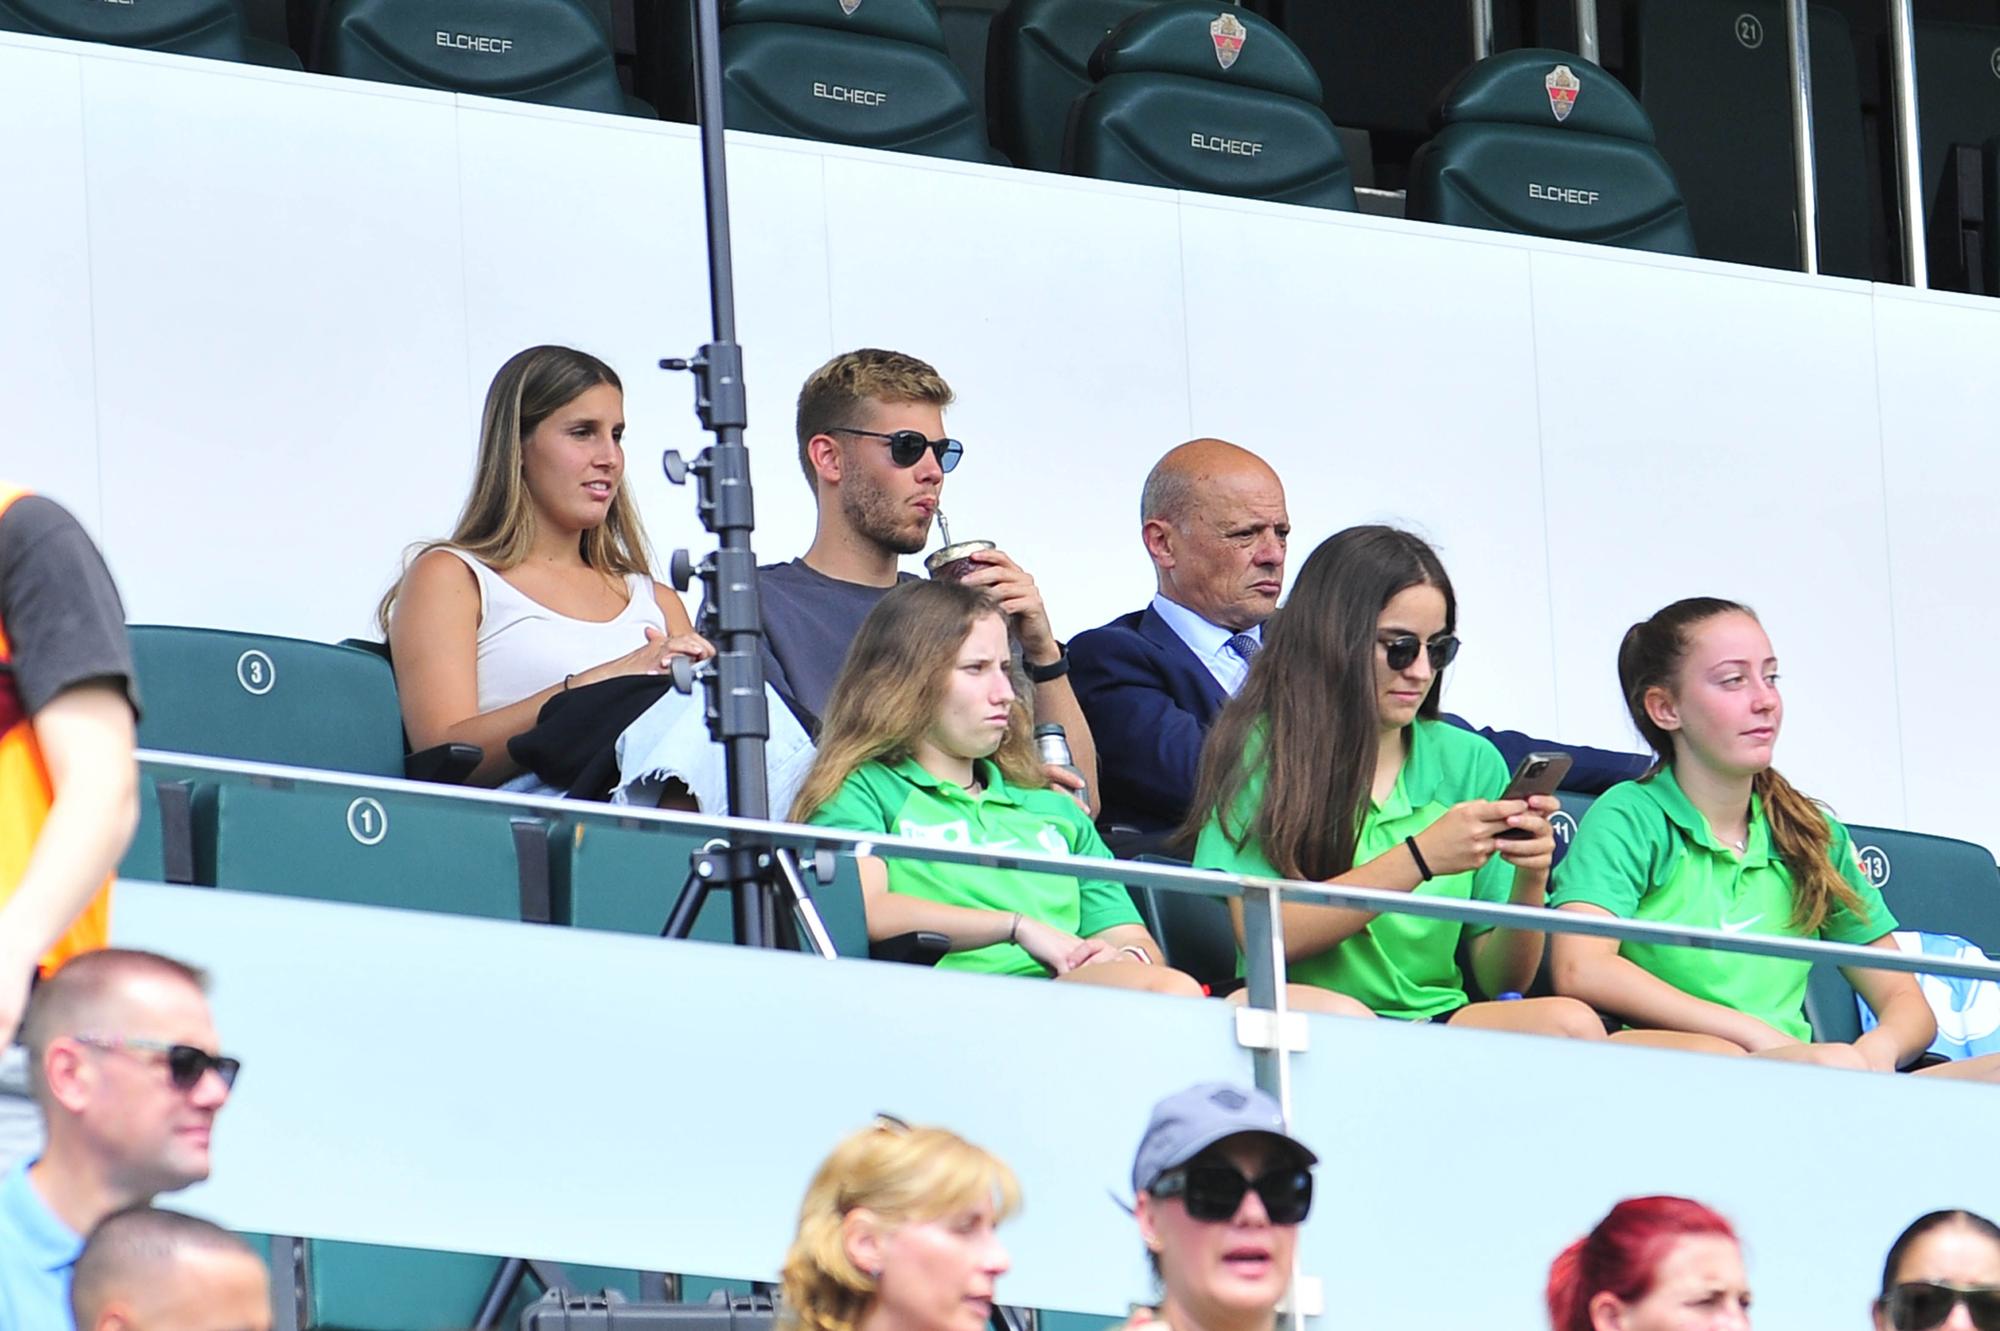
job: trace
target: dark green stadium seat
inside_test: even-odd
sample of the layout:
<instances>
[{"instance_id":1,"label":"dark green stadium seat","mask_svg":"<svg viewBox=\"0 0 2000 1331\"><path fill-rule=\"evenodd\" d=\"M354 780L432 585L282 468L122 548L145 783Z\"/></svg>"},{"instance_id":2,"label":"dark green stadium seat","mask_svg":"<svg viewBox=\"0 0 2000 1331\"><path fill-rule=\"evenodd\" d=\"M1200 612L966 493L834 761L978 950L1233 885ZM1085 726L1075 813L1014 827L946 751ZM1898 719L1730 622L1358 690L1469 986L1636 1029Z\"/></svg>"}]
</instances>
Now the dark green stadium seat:
<instances>
[{"instance_id":1,"label":"dark green stadium seat","mask_svg":"<svg viewBox=\"0 0 2000 1331\"><path fill-rule=\"evenodd\" d=\"M332 0L322 12L314 47L314 69L334 75L608 113L651 115L651 108L627 96L618 81L612 38L592 5L582 0Z\"/></svg>"},{"instance_id":2,"label":"dark green stadium seat","mask_svg":"<svg viewBox=\"0 0 2000 1331\"><path fill-rule=\"evenodd\" d=\"M1566 852L1583 817L1594 802L1594 796L1570 791L1560 791L1558 797L1562 806L1550 821L1556 838L1555 864L1559 864Z\"/></svg>"},{"instance_id":3,"label":"dark green stadium seat","mask_svg":"<svg viewBox=\"0 0 2000 1331\"><path fill-rule=\"evenodd\" d=\"M2000 871L1987 848L1960 840L1892 829L1852 825L1849 830L1864 867L1903 929L1962 936L1990 951L2000 951ZM1807 1015L1820 1040L1852 1040L1860 1031L1854 992L1836 967L1816 965L1809 981Z\"/></svg>"},{"instance_id":4,"label":"dark green stadium seat","mask_svg":"<svg viewBox=\"0 0 2000 1331\"><path fill-rule=\"evenodd\" d=\"M1303 56L1272 24L1254 14L1212 4L1177 2L1150 9L1123 22L1107 36L1090 59L1093 85L1072 108L1065 158L1066 170L1091 177L1351 211L1356 208L1352 180L1338 133L1319 105L1320 82Z\"/></svg>"},{"instance_id":5,"label":"dark green stadium seat","mask_svg":"<svg viewBox=\"0 0 2000 1331\"><path fill-rule=\"evenodd\" d=\"M983 113L949 57L942 25L932 0L871 0L851 6L835 0L726 0L722 35L726 123L730 128L971 161L994 160L986 138Z\"/></svg>"},{"instance_id":6,"label":"dark green stadium seat","mask_svg":"<svg viewBox=\"0 0 2000 1331\"><path fill-rule=\"evenodd\" d=\"M1403 162L1429 131L1429 114L1439 92L1473 60L1466 4L1461 0L1263 0L1251 7L1274 19L1313 64L1325 90L1323 107L1337 124L1367 130L1382 143L1384 156ZM1519 21L1515 0L1495 0L1495 26L1501 48L1519 44L1511 38Z\"/></svg>"},{"instance_id":7,"label":"dark green stadium seat","mask_svg":"<svg viewBox=\"0 0 2000 1331\"><path fill-rule=\"evenodd\" d=\"M966 82L974 106L985 115L988 42L995 17L1004 6L1004 0L942 0L937 7L949 57Z\"/></svg>"},{"instance_id":8,"label":"dark green stadium seat","mask_svg":"<svg viewBox=\"0 0 2000 1331\"><path fill-rule=\"evenodd\" d=\"M1924 207L1931 224L1932 248L1942 249L1950 220L1938 216L1950 149L1957 145L1979 148L2000 134L2000 51L2000 26L1920 21L1915 28L1920 146ZM1950 257L1942 254L1932 259L1932 276L1942 278L1951 271ZM1996 219L1988 212L1984 218L1988 253L1993 245Z\"/></svg>"},{"instance_id":9,"label":"dark green stadium seat","mask_svg":"<svg viewBox=\"0 0 2000 1331\"><path fill-rule=\"evenodd\" d=\"M1775 0L1637 0L1629 17L1625 76L1653 123L1658 149L1681 187L1699 254L1707 258L1778 268L1798 269L1789 69L1783 6ZM1815 158L1817 164L1821 271L1863 279L1872 275L1870 221L1872 216L1855 49L1846 21L1838 11L1816 3L1810 10Z\"/></svg>"},{"instance_id":10,"label":"dark green stadium seat","mask_svg":"<svg viewBox=\"0 0 2000 1331\"><path fill-rule=\"evenodd\" d=\"M148 0L144 3L98 3L93 0L0 0L0 31L73 39L172 53L294 69L301 68L298 59L285 47L253 36L249 20L238 0Z\"/></svg>"},{"instance_id":11,"label":"dark green stadium seat","mask_svg":"<svg viewBox=\"0 0 2000 1331\"><path fill-rule=\"evenodd\" d=\"M1130 888L1136 906L1169 965L1188 974L1218 993L1236 987L1238 948L1226 900L1187 892L1140 885ZM1138 862L1186 867L1189 861L1151 853L1136 856Z\"/></svg>"},{"instance_id":12,"label":"dark green stadium seat","mask_svg":"<svg viewBox=\"0 0 2000 1331\"><path fill-rule=\"evenodd\" d=\"M195 798L197 881L221 888L500 919L551 920L549 825L543 820L473 801L258 778L225 778L198 789Z\"/></svg>"},{"instance_id":13,"label":"dark green stadium seat","mask_svg":"<svg viewBox=\"0 0 2000 1331\"><path fill-rule=\"evenodd\" d=\"M691 854L708 842L708 835L670 825L640 819L578 819L561 830L566 852L555 857L553 902L555 922L586 928L658 936L688 876ZM825 886L806 880L839 954L848 957L867 957L868 940L854 859L839 856L835 881ZM705 900L690 937L702 941L731 943L734 936L731 898L718 891Z\"/></svg>"},{"instance_id":14,"label":"dark green stadium seat","mask_svg":"<svg viewBox=\"0 0 2000 1331\"><path fill-rule=\"evenodd\" d=\"M1695 254L1692 229L1675 178L1653 144L1653 132L1643 109L1627 90L1603 70L1568 52L1539 49L1509 52L1478 63L1445 90L1434 116L1436 134L1412 159L1407 213L1412 219L1686 255Z\"/></svg>"},{"instance_id":15,"label":"dark green stadium seat","mask_svg":"<svg viewBox=\"0 0 2000 1331\"><path fill-rule=\"evenodd\" d=\"M1106 35L1126 19L1171 0L1011 0L991 27L988 45L986 108L992 142L1016 165L1049 172L1063 170L1066 126L1072 105L1092 86L1089 60Z\"/></svg>"},{"instance_id":16,"label":"dark green stadium seat","mask_svg":"<svg viewBox=\"0 0 2000 1331\"><path fill-rule=\"evenodd\" d=\"M388 661L360 650L301 640L208 629L137 625L130 629L140 690L146 704L137 735L141 747L237 759L333 769L377 776L401 776L404 770L399 709Z\"/></svg>"}]
</instances>

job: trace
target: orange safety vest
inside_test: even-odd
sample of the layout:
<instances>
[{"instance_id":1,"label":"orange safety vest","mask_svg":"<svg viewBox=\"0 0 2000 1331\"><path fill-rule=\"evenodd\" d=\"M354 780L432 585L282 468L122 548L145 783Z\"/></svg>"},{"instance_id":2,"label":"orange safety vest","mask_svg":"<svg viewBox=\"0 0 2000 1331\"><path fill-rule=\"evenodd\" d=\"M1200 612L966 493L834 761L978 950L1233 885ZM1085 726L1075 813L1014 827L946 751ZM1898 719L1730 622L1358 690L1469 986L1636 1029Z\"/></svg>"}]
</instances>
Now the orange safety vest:
<instances>
[{"instance_id":1,"label":"orange safety vest","mask_svg":"<svg viewBox=\"0 0 2000 1331\"><path fill-rule=\"evenodd\" d=\"M4 622L0 619L0 904L10 898L23 876L53 799L53 789L11 667L12 653ZM45 975L75 954L107 945L110 907L110 884L108 880L40 961ZM0 482L0 517L28 491Z\"/></svg>"}]
</instances>

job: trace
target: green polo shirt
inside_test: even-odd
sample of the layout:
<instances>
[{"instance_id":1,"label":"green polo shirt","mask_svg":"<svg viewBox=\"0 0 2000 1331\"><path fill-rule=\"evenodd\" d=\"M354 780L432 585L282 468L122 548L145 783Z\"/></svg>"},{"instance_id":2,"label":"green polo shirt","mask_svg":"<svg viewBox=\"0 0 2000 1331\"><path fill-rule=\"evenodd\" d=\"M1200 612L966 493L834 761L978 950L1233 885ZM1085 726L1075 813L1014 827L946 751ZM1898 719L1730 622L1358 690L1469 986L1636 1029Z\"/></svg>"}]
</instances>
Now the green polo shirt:
<instances>
[{"instance_id":1,"label":"green polo shirt","mask_svg":"<svg viewBox=\"0 0 2000 1331\"><path fill-rule=\"evenodd\" d=\"M1551 903L1587 902L1620 917L1788 937L1804 936L1793 926L1793 875L1772 850L1770 825L1754 794L1744 852L1721 845L1668 768L1646 779L1618 784L1596 801L1584 817L1555 879ZM1805 962L1715 950L1626 942L1619 953L1651 974L1693 996L1744 1012L1804 1042L1813 1038L1802 1008L1811 965ZM1867 909L1863 919L1835 902L1815 938L1866 945L1893 931L1898 923L1862 869L1847 829L1829 815L1829 859Z\"/></svg>"},{"instance_id":2,"label":"green polo shirt","mask_svg":"<svg viewBox=\"0 0 2000 1331\"><path fill-rule=\"evenodd\" d=\"M1462 931L1459 923L1391 912L1378 915L1365 929L1328 951L1290 964L1288 979L1348 994L1384 1017L1423 1021L1469 1002L1455 956ZM1370 806L1361 826L1356 853L1357 866L1384 854L1425 829L1457 802L1496 798L1507 786L1510 773L1496 748L1484 738L1444 722L1419 719L1409 729L1409 750L1390 796ZM1505 903L1512 889L1513 868L1496 855L1478 871L1436 876L1414 889L1422 895ZM1215 817L1200 832L1194 863L1200 867L1260 876L1278 876L1253 837L1239 849ZM1231 820L1233 829L1246 828L1262 798L1266 770L1256 756L1262 740L1252 740L1252 761L1256 765Z\"/></svg>"},{"instance_id":3,"label":"green polo shirt","mask_svg":"<svg viewBox=\"0 0 2000 1331\"><path fill-rule=\"evenodd\" d=\"M983 790L975 794L929 773L912 758L890 764L872 760L855 771L832 798L811 816L812 824L893 835L946 846L1017 850L1028 853L1113 858L1086 814L1073 798L1053 789L1010 786L994 763L980 759L976 765ZM1083 938L1113 927L1142 922L1125 887L1114 881L887 857L889 890L959 907L1018 913ZM1017 944L1003 943L948 953L939 968L998 974L1048 976L1047 969Z\"/></svg>"}]
</instances>

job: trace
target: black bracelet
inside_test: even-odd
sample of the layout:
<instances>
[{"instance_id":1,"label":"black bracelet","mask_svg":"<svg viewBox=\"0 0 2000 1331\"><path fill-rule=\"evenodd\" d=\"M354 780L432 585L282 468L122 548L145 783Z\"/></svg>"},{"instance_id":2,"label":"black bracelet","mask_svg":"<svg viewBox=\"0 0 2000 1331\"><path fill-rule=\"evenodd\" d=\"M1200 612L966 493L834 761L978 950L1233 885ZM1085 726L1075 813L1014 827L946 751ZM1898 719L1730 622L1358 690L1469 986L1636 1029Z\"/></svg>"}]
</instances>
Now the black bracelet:
<instances>
[{"instance_id":1,"label":"black bracelet","mask_svg":"<svg viewBox=\"0 0 2000 1331\"><path fill-rule=\"evenodd\" d=\"M1052 682L1067 675L1070 670L1070 659L1065 649L1059 649L1061 653L1055 661L1040 666L1024 662L1026 673L1032 682L1039 685Z\"/></svg>"},{"instance_id":2,"label":"black bracelet","mask_svg":"<svg viewBox=\"0 0 2000 1331\"><path fill-rule=\"evenodd\" d=\"M1430 881L1434 876L1418 847L1415 836L1405 837L1405 844L1415 865L1419 872L1422 881Z\"/></svg>"}]
</instances>

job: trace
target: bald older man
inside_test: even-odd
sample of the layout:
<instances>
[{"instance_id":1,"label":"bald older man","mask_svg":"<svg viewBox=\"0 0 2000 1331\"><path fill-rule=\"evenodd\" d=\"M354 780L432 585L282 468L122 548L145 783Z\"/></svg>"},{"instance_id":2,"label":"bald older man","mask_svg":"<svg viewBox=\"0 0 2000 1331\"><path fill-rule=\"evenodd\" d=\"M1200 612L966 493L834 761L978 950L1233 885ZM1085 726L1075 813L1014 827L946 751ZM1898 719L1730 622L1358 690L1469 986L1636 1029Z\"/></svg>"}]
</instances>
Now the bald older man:
<instances>
[{"instance_id":1,"label":"bald older man","mask_svg":"<svg viewBox=\"0 0 2000 1331\"><path fill-rule=\"evenodd\" d=\"M1149 473L1141 496L1142 538L1156 571L1157 593L1149 607L1077 636L1069 646L1074 687L1098 748L1103 827L1116 850L1142 849L1181 823L1193 794L1205 731L1231 695L1241 687L1282 588L1290 524L1281 480L1258 455L1221 439L1203 438L1170 449ZM1641 773L1643 757L1542 741L1517 732L1481 729L1512 767L1528 751L1561 749L1574 757L1568 788L1592 792ZM1447 716L1452 723L1472 729L1461 717Z\"/></svg>"},{"instance_id":2,"label":"bald older man","mask_svg":"<svg viewBox=\"0 0 2000 1331\"><path fill-rule=\"evenodd\" d=\"M76 1264L71 1298L76 1331L269 1331L273 1321L265 1265L242 1240L206 1220L142 1205L112 1213L94 1229Z\"/></svg>"}]
</instances>

